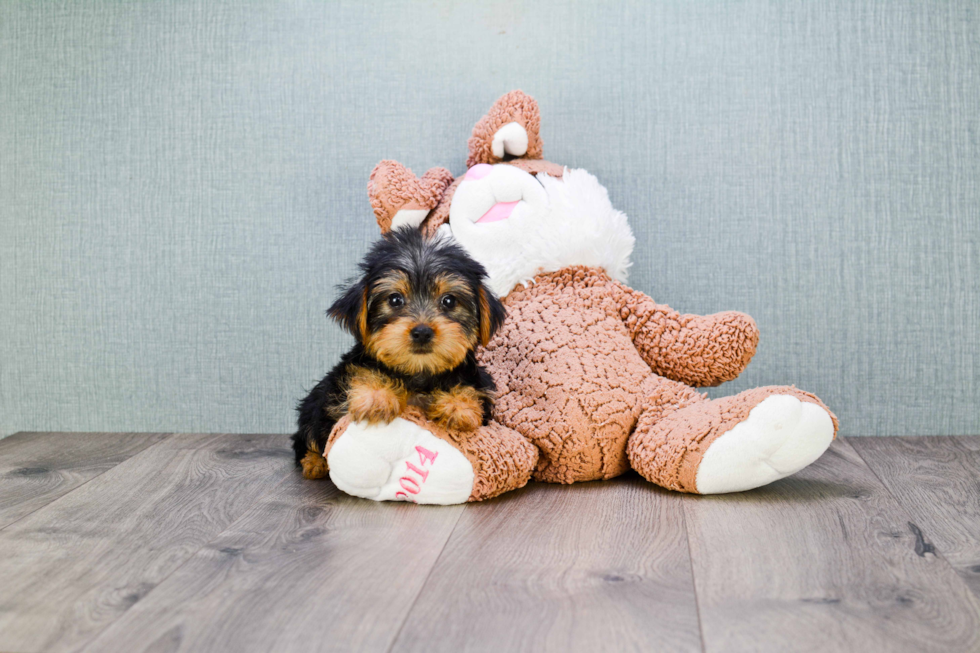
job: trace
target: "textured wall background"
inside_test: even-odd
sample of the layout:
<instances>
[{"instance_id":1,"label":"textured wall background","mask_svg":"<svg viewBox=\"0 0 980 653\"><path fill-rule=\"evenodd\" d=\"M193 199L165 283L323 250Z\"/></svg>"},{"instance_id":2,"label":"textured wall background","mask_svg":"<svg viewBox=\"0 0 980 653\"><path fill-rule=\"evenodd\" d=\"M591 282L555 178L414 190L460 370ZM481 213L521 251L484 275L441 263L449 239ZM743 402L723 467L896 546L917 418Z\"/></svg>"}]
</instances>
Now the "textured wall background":
<instances>
[{"instance_id":1,"label":"textured wall background","mask_svg":"<svg viewBox=\"0 0 980 653\"><path fill-rule=\"evenodd\" d=\"M418 172L437 164L462 172L469 129L501 93L520 87L540 100L547 158L596 173L631 219L638 238L632 284L684 312L742 309L756 317L764 336L755 361L740 379L712 392L718 395L768 383L792 383L817 393L837 412L847 435L980 433L980 10L974 2L643 2L317 3L300 0L279 5L229 2L0 4L0 436L22 429L214 431L289 431L294 403L349 343L322 313L376 231L364 188L369 172L380 158L397 158Z\"/></svg>"}]
</instances>

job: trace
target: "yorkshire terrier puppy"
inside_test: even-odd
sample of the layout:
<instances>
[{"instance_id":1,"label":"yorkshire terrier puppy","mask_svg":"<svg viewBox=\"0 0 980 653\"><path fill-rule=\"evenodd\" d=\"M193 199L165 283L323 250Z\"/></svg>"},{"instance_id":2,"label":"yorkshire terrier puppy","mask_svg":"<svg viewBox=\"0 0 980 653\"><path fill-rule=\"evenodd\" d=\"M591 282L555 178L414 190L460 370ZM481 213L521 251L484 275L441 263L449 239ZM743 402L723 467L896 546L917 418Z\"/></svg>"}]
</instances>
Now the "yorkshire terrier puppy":
<instances>
[{"instance_id":1,"label":"yorkshire terrier puppy","mask_svg":"<svg viewBox=\"0 0 980 653\"><path fill-rule=\"evenodd\" d=\"M327 313L356 338L356 344L299 405L298 432L292 437L296 460L306 478L323 478L328 472L323 448L336 421L348 412L354 420L375 424L392 422L408 404L420 407L430 419L450 429L471 430L487 423L491 414L495 385L490 375L477 362L473 351L479 342L485 346L506 317L505 308L484 283L488 273L457 244L442 237L426 238L416 229L404 228L390 232L373 246L359 266L364 275L350 283Z\"/></svg>"}]
</instances>

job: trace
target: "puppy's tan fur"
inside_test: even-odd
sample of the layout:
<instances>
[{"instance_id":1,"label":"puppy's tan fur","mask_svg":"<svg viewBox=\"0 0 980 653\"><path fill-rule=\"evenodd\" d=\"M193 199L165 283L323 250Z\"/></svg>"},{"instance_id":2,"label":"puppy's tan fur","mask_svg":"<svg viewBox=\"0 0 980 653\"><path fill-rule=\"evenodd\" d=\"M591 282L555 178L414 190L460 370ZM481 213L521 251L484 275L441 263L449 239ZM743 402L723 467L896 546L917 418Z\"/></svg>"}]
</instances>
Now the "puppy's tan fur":
<instances>
[{"instance_id":1,"label":"puppy's tan fur","mask_svg":"<svg viewBox=\"0 0 980 653\"><path fill-rule=\"evenodd\" d=\"M302 470L302 474L306 479L313 480L326 477L328 473L328 468L326 460L315 445L310 447L304 456L300 461L300 465Z\"/></svg>"},{"instance_id":2,"label":"puppy's tan fur","mask_svg":"<svg viewBox=\"0 0 980 653\"><path fill-rule=\"evenodd\" d=\"M371 424L388 423L395 419L404 409L408 400L408 393L402 383L378 372L364 368L357 368L351 378L348 396L348 411L354 420L367 422Z\"/></svg>"},{"instance_id":3,"label":"puppy's tan fur","mask_svg":"<svg viewBox=\"0 0 980 653\"><path fill-rule=\"evenodd\" d=\"M410 330L419 323L413 318L399 318L385 325L382 329L365 339L365 347L372 356L386 365L405 374L412 375L423 373L437 374L455 367L461 363L472 347L467 334L459 324L440 316L435 316L427 322L434 332L431 350L425 354L414 353L411 348Z\"/></svg>"},{"instance_id":4,"label":"puppy's tan fur","mask_svg":"<svg viewBox=\"0 0 980 653\"><path fill-rule=\"evenodd\" d=\"M466 386L458 386L449 391L437 391L431 394L431 400L426 409L426 413L429 418L451 430L460 430L469 431L474 430L481 425L483 416L481 399L484 395L472 387Z\"/></svg>"},{"instance_id":5,"label":"puppy's tan fur","mask_svg":"<svg viewBox=\"0 0 980 653\"><path fill-rule=\"evenodd\" d=\"M303 477L310 480L314 480L326 477L328 474L328 468L326 459L319 453L310 450L304 456L300 463Z\"/></svg>"}]
</instances>

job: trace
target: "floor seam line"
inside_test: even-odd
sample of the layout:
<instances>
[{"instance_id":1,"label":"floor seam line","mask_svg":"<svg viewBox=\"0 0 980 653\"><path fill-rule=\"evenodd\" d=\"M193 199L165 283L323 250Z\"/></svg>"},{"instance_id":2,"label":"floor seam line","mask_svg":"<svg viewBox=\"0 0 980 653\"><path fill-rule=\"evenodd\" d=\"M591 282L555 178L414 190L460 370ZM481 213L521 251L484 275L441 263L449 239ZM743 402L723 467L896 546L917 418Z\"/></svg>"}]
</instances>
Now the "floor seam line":
<instances>
[{"instance_id":1,"label":"floor seam line","mask_svg":"<svg viewBox=\"0 0 980 653\"><path fill-rule=\"evenodd\" d=\"M391 640L391 644L386 648L386 653L390 653L394 647L403 628L415 606L419 597L424 590L439 561L442 557L456 529L464 511L468 508L469 503L463 505L446 539L415 596L413 598L410 606Z\"/></svg>"},{"instance_id":2,"label":"floor seam line","mask_svg":"<svg viewBox=\"0 0 980 653\"><path fill-rule=\"evenodd\" d=\"M696 612L698 619L698 627L702 653L706 653L706 639L704 635L704 629L699 596L698 596L694 565L694 557L691 545L691 540L688 525L687 510L687 506L682 504L681 509L683 526L688 549L692 588L695 601ZM688 499L686 497L682 500Z\"/></svg>"}]
</instances>

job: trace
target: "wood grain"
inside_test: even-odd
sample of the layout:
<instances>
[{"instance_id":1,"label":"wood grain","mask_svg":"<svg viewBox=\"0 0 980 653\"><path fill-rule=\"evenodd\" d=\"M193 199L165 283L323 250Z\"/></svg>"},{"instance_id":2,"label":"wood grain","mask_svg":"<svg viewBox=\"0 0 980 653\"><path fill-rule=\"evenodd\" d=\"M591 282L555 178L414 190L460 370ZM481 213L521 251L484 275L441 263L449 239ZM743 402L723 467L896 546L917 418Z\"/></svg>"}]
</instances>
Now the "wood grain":
<instances>
[{"instance_id":1,"label":"wood grain","mask_svg":"<svg viewBox=\"0 0 980 653\"><path fill-rule=\"evenodd\" d=\"M980 598L980 437L904 437L900 438L853 438L850 443L911 516L915 524L928 534L938 553L948 561L976 595Z\"/></svg>"},{"instance_id":2,"label":"wood grain","mask_svg":"<svg viewBox=\"0 0 980 653\"><path fill-rule=\"evenodd\" d=\"M408 651L693 650L718 651L980 651L980 600L974 596L980 519L980 438L897 438L838 441L821 460L797 475L753 492L711 498L664 492L633 475L601 483L559 486L537 484L488 502L443 508L373 503L346 496L328 482L306 482L294 471L285 436L191 435L158 436L141 451L137 435L25 434L0 442L0 502L27 495L13 506L53 498L0 530L0 651ZM52 480L33 487L9 471L45 467Z\"/></svg>"},{"instance_id":3,"label":"wood grain","mask_svg":"<svg viewBox=\"0 0 980 653\"><path fill-rule=\"evenodd\" d=\"M294 472L279 486L96 639L87 650L96 651L331 651L387 651L464 508L376 503L344 495L329 482L309 482Z\"/></svg>"},{"instance_id":4,"label":"wood grain","mask_svg":"<svg viewBox=\"0 0 980 653\"><path fill-rule=\"evenodd\" d=\"M34 433L21 432L0 440L0 529L42 507L164 438L165 434L109 433Z\"/></svg>"},{"instance_id":5,"label":"wood grain","mask_svg":"<svg viewBox=\"0 0 980 653\"><path fill-rule=\"evenodd\" d=\"M257 497L269 491L292 467L286 440L282 435L175 435L148 448L58 500L0 531L0 650L27 651L72 651L80 648L154 588L243 513Z\"/></svg>"},{"instance_id":6,"label":"wood grain","mask_svg":"<svg viewBox=\"0 0 980 653\"><path fill-rule=\"evenodd\" d=\"M684 497L657 488L634 475L611 481L564 486L536 484L493 501L468 506L403 627L392 651L644 651L700 651L700 636L681 506Z\"/></svg>"},{"instance_id":7,"label":"wood grain","mask_svg":"<svg viewBox=\"0 0 980 653\"><path fill-rule=\"evenodd\" d=\"M706 651L941 651L945 653L980 650L980 605L946 561L934 554L931 531L916 523L882 485L847 441L838 440L819 461L796 475L755 491L734 495L701 498L684 503Z\"/></svg>"}]
</instances>

